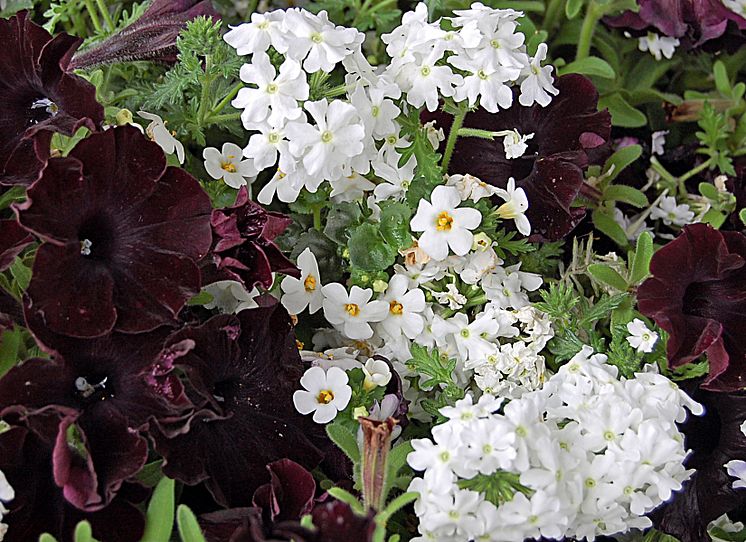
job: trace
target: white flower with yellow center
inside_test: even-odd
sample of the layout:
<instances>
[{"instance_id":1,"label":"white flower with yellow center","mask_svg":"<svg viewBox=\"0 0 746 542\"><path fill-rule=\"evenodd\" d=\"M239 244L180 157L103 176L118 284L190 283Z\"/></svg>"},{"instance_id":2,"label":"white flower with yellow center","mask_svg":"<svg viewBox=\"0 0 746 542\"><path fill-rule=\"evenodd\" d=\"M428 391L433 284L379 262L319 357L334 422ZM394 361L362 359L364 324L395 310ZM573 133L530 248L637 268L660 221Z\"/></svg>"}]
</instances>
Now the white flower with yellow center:
<instances>
[{"instance_id":1,"label":"white flower with yellow center","mask_svg":"<svg viewBox=\"0 0 746 542\"><path fill-rule=\"evenodd\" d=\"M627 329L630 334L626 339L629 344L639 352L646 353L652 352L654 346L658 339L658 334L650 330L642 320L638 318L636 318L627 324Z\"/></svg>"},{"instance_id":2,"label":"white flower with yellow center","mask_svg":"<svg viewBox=\"0 0 746 542\"><path fill-rule=\"evenodd\" d=\"M516 129L499 132L497 133L503 137L503 145L506 157L506 158L511 159L519 158L524 155L528 147L526 142L534 137L533 133L522 135Z\"/></svg>"},{"instance_id":3,"label":"white flower with yellow center","mask_svg":"<svg viewBox=\"0 0 746 542\"><path fill-rule=\"evenodd\" d=\"M476 202L484 198L490 197L497 193L497 188L486 183L473 175L468 174L462 175L460 174L450 175L445 186L452 186L456 187L462 200L465 201L469 199Z\"/></svg>"},{"instance_id":4,"label":"white flower with yellow center","mask_svg":"<svg viewBox=\"0 0 746 542\"><path fill-rule=\"evenodd\" d=\"M538 47L536 54L522 73L525 77L520 86L520 92L519 101L521 105L528 107L536 103L544 107L548 105L551 101L551 95L555 95L559 94L559 90L553 85L552 73L553 69L552 65L542 67L541 62L545 60L548 49L546 43L541 43Z\"/></svg>"},{"instance_id":5,"label":"white flower with yellow center","mask_svg":"<svg viewBox=\"0 0 746 542\"><path fill-rule=\"evenodd\" d=\"M395 339L403 334L410 339L415 339L424 329L424 320L421 314L425 310L426 304L424 292L418 288L409 289L409 277L398 273L390 281L385 294L381 299L387 303L389 308L388 313L383 321L379 324L383 331Z\"/></svg>"},{"instance_id":6,"label":"white flower with yellow center","mask_svg":"<svg viewBox=\"0 0 746 542\"><path fill-rule=\"evenodd\" d=\"M373 330L369 323L382 321L389 314L389 304L383 300L370 301L373 294L372 289L364 289L353 285L349 293L340 283L332 283L322 287L324 316L337 329L349 339L358 340L368 339L373 336Z\"/></svg>"},{"instance_id":7,"label":"white flower with yellow center","mask_svg":"<svg viewBox=\"0 0 746 542\"><path fill-rule=\"evenodd\" d=\"M438 186L433 190L430 201L420 200L417 212L410 222L411 229L416 232L423 232L418 242L420 247L432 258L436 260L443 260L449 255L449 247L457 256L463 256L471 249L473 238L472 230L479 226L482 220L482 216L478 210L471 208L457 208L462 202L458 191L455 187L447 186Z\"/></svg>"},{"instance_id":8,"label":"white flower with yellow center","mask_svg":"<svg viewBox=\"0 0 746 542\"><path fill-rule=\"evenodd\" d=\"M288 276L284 278L281 284L282 293L281 302L290 314L299 314L308 307L310 315L316 312L322 307L323 297L321 292L322 286L316 258L308 247L298 256L297 264L301 272L301 278Z\"/></svg>"},{"instance_id":9,"label":"white flower with yellow center","mask_svg":"<svg viewBox=\"0 0 746 542\"><path fill-rule=\"evenodd\" d=\"M203 305L207 309L212 309L217 308L222 314L236 314L243 310L251 308L256 308L260 305L254 299L261 294L255 286L249 293L241 282L229 280L215 282L203 287L203 291L211 295L212 299Z\"/></svg>"},{"instance_id":10,"label":"white flower with yellow center","mask_svg":"<svg viewBox=\"0 0 746 542\"><path fill-rule=\"evenodd\" d=\"M223 179L226 184L232 188L237 189L243 186L247 185L247 179L253 180L258 173L252 160L242 159L242 149L234 143L227 142L223 144L221 151L213 147L208 147L203 150L204 165L207 172L212 178L216 180Z\"/></svg>"},{"instance_id":11,"label":"white flower with yellow center","mask_svg":"<svg viewBox=\"0 0 746 542\"><path fill-rule=\"evenodd\" d=\"M531 226L529 221L524 212L528 209L529 205L525 192L522 188L515 188L515 180L511 177L508 181L506 189L500 189L496 192L505 202L496 211L497 216L502 219L511 219L515 221L516 227L521 234L528 236L531 232Z\"/></svg>"},{"instance_id":12,"label":"white flower with yellow center","mask_svg":"<svg viewBox=\"0 0 746 542\"><path fill-rule=\"evenodd\" d=\"M300 383L304 390L296 390L293 395L293 402L297 411L304 415L314 412L313 419L316 423L323 424L330 422L334 419L339 411L344 410L350 401L352 391L348 383L348 377L345 371L337 367L330 367L326 372L322 367L315 366L308 369L300 379Z\"/></svg>"}]
</instances>

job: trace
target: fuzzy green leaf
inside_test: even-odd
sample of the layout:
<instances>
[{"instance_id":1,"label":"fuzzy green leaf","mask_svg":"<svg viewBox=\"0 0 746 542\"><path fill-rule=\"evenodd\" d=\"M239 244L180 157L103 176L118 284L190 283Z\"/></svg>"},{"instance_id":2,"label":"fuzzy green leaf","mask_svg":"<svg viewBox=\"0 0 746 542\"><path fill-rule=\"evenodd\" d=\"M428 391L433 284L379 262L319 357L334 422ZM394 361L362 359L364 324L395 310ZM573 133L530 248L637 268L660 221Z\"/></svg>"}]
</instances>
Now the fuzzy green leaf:
<instances>
[{"instance_id":1,"label":"fuzzy green leaf","mask_svg":"<svg viewBox=\"0 0 746 542\"><path fill-rule=\"evenodd\" d=\"M620 201L631 205L638 208L646 208L649 204L648 199L643 192L633 187L625 185L612 185L607 187L603 194L603 200Z\"/></svg>"},{"instance_id":2,"label":"fuzzy green leaf","mask_svg":"<svg viewBox=\"0 0 746 542\"><path fill-rule=\"evenodd\" d=\"M605 264L591 264L588 268L588 272L597 280L620 291L626 291L628 287L625 279L616 271L607 265Z\"/></svg>"},{"instance_id":3,"label":"fuzzy green leaf","mask_svg":"<svg viewBox=\"0 0 746 542\"><path fill-rule=\"evenodd\" d=\"M331 423L326 426L326 432L328 436L345 454L355 464L359 463L361 458L358 444L356 436L346 427L340 423Z\"/></svg>"},{"instance_id":4,"label":"fuzzy green leaf","mask_svg":"<svg viewBox=\"0 0 746 542\"><path fill-rule=\"evenodd\" d=\"M599 99L599 109L607 108L611 114L612 118L612 124L615 126L631 128L644 126L647 122L645 114L628 103L624 97L618 92L609 95L603 96Z\"/></svg>"},{"instance_id":5,"label":"fuzzy green leaf","mask_svg":"<svg viewBox=\"0 0 746 542\"><path fill-rule=\"evenodd\" d=\"M356 514L364 514L364 509L362 503L351 493L339 487L332 487L327 490L327 493L333 497L349 505Z\"/></svg>"},{"instance_id":6,"label":"fuzzy green leaf","mask_svg":"<svg viewBox=\"0 0 746 542\"><path fill-rule=\"evenodd\" d=\"M82 521L77 524L75 529L74 538L75 542L97 542L92 535L92 529L90 523L87 521Z\"/></svg>"},{"instance_id":7,"label":"fuzzy green leaf","mask_svg":"<svg viewBox=\"0 0 746 542\"><path fill-rule=\"evenodd\" d=\"M534 491L520 484L520 475L515 473L499 470L489 475L479 474L470 479L458 481L459 488L466 489L479 492L484 494L486 500L498 506L513 499L515 493L520 492L527 496L532 495Z\"/></svg>"},{"instance_id":8,"label":"fuzzy green leaf","mask_svg":"<svg viewBox=\"0 0 746 542\"><path fill-rule=\"evenodd\" d=\"M359 205L353 202L334 204L327 214L324 230L325 235L340 245L346 245L348 241L350 232L352 227L360 222L362 218L362 213Z\"/></svg>"},{"instance_id":9,"label":"fuzzy green leaf","mask_svg":"<svg viewBox=\"0 0 746 542\"><path fill-rule=\"evenodd\" d=\"M412 241L412 237L409 226L411 215L411 211L409 207L402 203L392 202L382 207L380 222L380 232L384 239L393 247L397 249L405 248L411 245Z\"/></svg>"},{"instance_id":10,"label":"fuzzy green leaf","mask_svg":"<svg viewBox=\"0 0 746 542\"><path fill-rule=\"evenodd\" d=\"M565 5L565 12L568 19L572 19L576 17L579 13L583 5L584 0L568 0Z\"/></svg>"},{"instance_id":11,"label":"fuzzy green leaf","mask_svg":"<svg viewBox=\"0 0 746 542\"><path fill-rule=\"evenodd\" d=\"M630 270L630 284L638 284L649 275L649 270L650 262L654 253L654 249L651 235L647 232L643 232L638 238L635 253Z\"/></svg>"},{"instance_id":12,"label":"fuzzy green leaf","mask_svg":"<svg viewBox=\"0 0 746 542\"><path fill-rule=\"evenodd\" d=\"M557 71L562 75L572 73L576 73L586 75L595 76L607 79L614 79L616 75L614 69L604 60L595 56L592 56L571 62Z\"/></svg>"},{"instance_id":13,"label":"fuzzy green leaf","mask_svg":"<svg viewBox=\"0 0 746 542\"><path fill-rule=\"evenodd\" d=\"M617 177L623 170L637 160L641 156L642 148L640 145L635 144L624 147L613 153L606 161L603 168L604 173L607 180L611 181Z\"/></svg>"},{"instance_id":14,"label":"fuzzy green leaf","mask_svg":"<svg viewBox=\"0 0 746 542\"><path fill-rule=\"evenodd\" d=\"M178 506L177 513L177 517L178 531L181 538L182 542L206 542L195 515L190 508L183 504Z\"/></svg>"},{"instance_id":15,"label":"fuzzy green leaf","mask_svg":"<svg viewBox=\"0 0 746 542\"><path fill-rule=\"evenodd\" d=\"M174 494L175 486L175 481L167 477L163 477L157 485L148 505L146 517L146 526L141 542L169 542L173 530L175 498Z\"/></svg>"},{"instance_id":16,"label":"fuzzy green leaf","mask_svg":"<svg viewBox=\"0 0 746 542\"><path fill-rule=\"evenodd\" d=\"M592 215L592 220L597 229L609 237L619 245L622 247L626 247L629 243L626 234L620 225L607 213L600 209L596 209Z\"/></svg>"},{"instance_id":17,"label":"fuzzy green leaf","mask_svg":"<svg viewBox=\"0 0 746 542\"><path fill-rule=\"evenodd\" d=\"M353 230L348 243L349 254L352 265L361 269L369 271L377 271L386 269L393 265L395 261L397 253L396 249L385 241L379 232L378 228L372 224L365 223Z\"/></svg>"}]
</instances>

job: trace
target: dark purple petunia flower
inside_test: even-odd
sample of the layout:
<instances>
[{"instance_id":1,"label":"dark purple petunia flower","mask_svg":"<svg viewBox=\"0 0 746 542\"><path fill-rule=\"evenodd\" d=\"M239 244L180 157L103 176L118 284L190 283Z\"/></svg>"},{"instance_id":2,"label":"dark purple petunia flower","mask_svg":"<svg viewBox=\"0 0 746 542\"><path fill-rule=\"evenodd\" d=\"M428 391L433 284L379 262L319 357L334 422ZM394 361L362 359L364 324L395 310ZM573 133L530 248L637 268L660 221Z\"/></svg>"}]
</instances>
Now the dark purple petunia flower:
<instances>
[{"instance_id":1,"label":"dark purple petunia flower","mask_svg":"<svg viewBox=\"0 0 746 542\"><path fill-rule=\"evenodd\" d=\"M65 498L62 492L55 484L52 463L54 440L23 424L14 424L0 435L0 468L15 491L15 497L6 507L10 510L3 520L10 526L4 538L6 542L36 541L41 533L48 532L62 542L74 540L73 533L78 522L85 520L91 524L93 536L97 539L109 542L138 542L143 535L145 522L143 516L135 505L147 498L147 493L142 486L127 483L108 506L95 512L84 512L71 505ZM48 413L34 418L47 418L44 423L58 423L60 419L56 413Z\"/></svg>"},{"instance_id":2,"label":"dark purple petunia flower","mask_svg":"<svg viewBox=\"0 0 746 542\"><path fill-rule=\"evenodd\" d=\"M104 335L113 329L133 333L152 330L161 325L172 323L185 302L200 290L200 272L196 262L206 254L211 244L209 217L211 206L209 198L196 180L183 170L167 166L162 150L130 125L95 134L79 143L67 158L50 159L39 180L28 192L28 200L16 207L20 223L43 240L35 259L33 277L27 292L32 310L40 315L53 331L76 337L92 337Z\"/></svg>"},{"instance_id":3,"label":"dark purple petunia flower","mask_svg":"<svg viewBox=\"0 0 746 542\"><path fill-rule=\"evenodd\" d=\"M267 290L272 284L272 273L277 272L299 277L299 272L295 265L284 256L273 240L292 223L291 219L280 214L266 211L262 206L249 199L247 189L243 186L238 193L235 204L229 208L213 210L211 221L215 238L215 243L211 252L212 260L205 270L205 283L221 280L235 280L243 282L247 289L251 290L256 285L261 285Z\"/></svg>"},{"instance_id":4,"label":"dark purple petunia flower","mask_svg":"<svg viewBox=\"0 0 746 542\"><path fill-rule=\"evenodd\" d=\"M166 62L175 62L177 58L176 38L189 21L200 16L205 16L220 19L220 14L212 8L211 0L154 0L139 19L124 29L91 48L76 54L72 60L71 65L73 69L88 68L99 65L121 62L148 60Z\"/></svg>"},{"instance_id":5,"label":"dark purple petunia flower","mask_svg":"<svg viewBox=\"0 0 746 542\"><path fill-rule=\"evenodd\" d=\"M175 415L183 407L188 405L179 380L170 373L174 358L184 354L192 344L182 343L163 350L168 331L164 328L150 333L134 335L116 333L93 340L74 339L53 334L32 319L29 324L44 348L52 354L52 359L31 359L11 369L0 381L0 416L13 415L32 418L41 412L59 412L62 418L57 428L53 454L54 479L68 501L81 510L98 511L110 503L124 481L137 473L145 463L148 455L147 440L140 434L153 416Z\"/></svg>"},{"instance_id":6,"label":"dark purple petunia flower","mask_svg":"<svg viewBox=\"0 0 746 542\"><path fill-rule=\"evenodd\" d=\"M654 512L653 520L657 528L676 537L681 542L708 542L712 539L707 533L707 524L726 513L742 508L746 501L746 491L732 488L735 478L729 476L723 465L732 460L743 460L746 456L746 437L739 428L746 417L746 393L718 393L701 391L694 394L694 398L705 406L705 418L691 417L682 427L686 437L686 446L694 451L687 459L686 466L697 470L686 483L682 491L674 493L674 499Z\"/></svg>"},{"instance_id":7,"label":"dark purple petunia flower","mask_svg":"<svg viewBox=\"0 0 746 542\"><path fill-rule=\"evenodd\" d=\"M722 37L730 25L740 30L746 30L746 18L727 8L721 0L638 0L639 12L628 11L618 16L606 18L605 21L609 26L641 31L649 29L671 37L680 38L688 47L697 47L708 41Z\"/></svg>"},{"instance_id":8,"label":"dark purple petunia flower","mask_svg":"<svg viewBox=\"0 0 746 542\"><path fill-rule=\"evenodd\" d=\"M670 335L666 348L670 367L677 367L695 360L705 353L709 362L709 373L702 387L715 391L737 391L746 387L746 284L746 236L736 232L721 232L705 224L695 224L685 227L679 236L656 252L651 261L650 271L653 276L645 281L638 289L639 312L651 318Z\"/></svg>"},{"instance_id":9,"label":"dark purple petunia flower","mask_svg":"<svg viewBox=\"0 0 746 542\"><path fill-rule=\"evenodd\" d=\"M163 422L152 428L157 450L165 459L163 469L167 475L189 484L196 484L203 481L217 502L224 506L245 506L254 489L271 480L265 468L268 463L283 458L289 458L308 468L314 468L323 456L307 437L313 430L308 420L295 411L291 398L303 371L289 316L279 304L273 306L241 311L238 316L218 315L199 327L188 327L174 334L170 340L176 342L193 341L195 348L175 363L185 372L192 386L190 398L197 408L184 427L182 418L175 420L176 426Z\"/></svg>"},{"instance_id":10,"label":"dark purple petunia flower","mask_svg":"<svg viewBox=\"0 0 746 542\"><path fill-rule=\"evenodd\" d=\"M56 131L70 136L81 126L94 130L103 120L103 108L95 99L95 88L85 80L68 72L71 56L82 40L63 33L54 38L42 28L31 21L24 11L8 19L0 19L0 43L4 47L0 59L0 103L2 107L0 114L0 185L29 184L36 180L44 162L49 157L51 136Z\"/></svg>"},{"instance_id":11,"label":"dark purple petunia flower","mask_svg":"<svg viewBox=\"0 0 746 542\"><path fill-rule=\"evenodd\" d=\"M570 207L584 187L584 169L590 164L589 154L597 153L608 141L611 129L609 111L597 111L598 92L590 80L576 73L556 78L555 85L560 91L548 106L522 107L516 102L511 108L492 114L480 109L466 116L464 127L491 131L516 130L522 135L534 134L524 155L514 159L507 159L501 137L492 140L470 137L459 138L449 165L449 174L471 174L483 181L504 189L510 177L516 179L516 186L524 189L530 205L526 213L532 228L531 240L558 240L571 231L584 216L584 209ZM426 115L425 120L437 119L439 125L449 129L451 120L442 113Z\"/></svg>"}]
</instances>

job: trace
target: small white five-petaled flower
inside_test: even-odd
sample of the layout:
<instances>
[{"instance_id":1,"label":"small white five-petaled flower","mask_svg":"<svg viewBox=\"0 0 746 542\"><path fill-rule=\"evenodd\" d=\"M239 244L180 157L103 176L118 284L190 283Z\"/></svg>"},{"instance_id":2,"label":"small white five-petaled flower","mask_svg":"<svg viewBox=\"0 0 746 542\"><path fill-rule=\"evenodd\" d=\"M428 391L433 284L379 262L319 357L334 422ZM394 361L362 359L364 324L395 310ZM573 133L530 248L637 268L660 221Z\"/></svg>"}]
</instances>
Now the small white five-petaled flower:
<instances>
[{"instance_id":1,"label":"small white five-petaled flower","mask_svg":"<svg viewBox=\"0 0 746 542\"><path fill-rule=\"evenodd\" d=\"M420 200L417 211L410 224L412 230L416 232L423 232L418 242L420 247L432 258L436 260L443 260L448 256L449 248L458 256L462 256L468 253L472 245L473 237L472 230L478 227L481 222L482 216L478 210L471 208L457 208L461 202L461 198L457 189L452 186L438 186L433 190L430 201Z\"/></svg>"},{"instance_id":2,"label":"small white five-petaled flower","mask_svg":"<svg viewBox=\"0 0 746 542\"><path fill-rule=\"evenodd\" d=\"M227 142L223 144L221 151L213 147L208 147L203 150L204 165L207 172L215 180L223 179L226 184L230 187L236 189L247 184L247 178L254 178L258 173L254 165L252 160L242 159L242 149L234 143Z\"/></svg>"},{"instance_id":3,"label":"small white five-petaled flower","mask_svg":"<svg viewBox=\"0 0 746 542\"><path fill-rule=\"evenodd\" d=\"M299 279L288 276L283 279L281 286L283 293L281 300L282 305L287 309L290 314L299 314L308 307L310 315L316 312L322 307L323 297L321 292L322 286L316 258L308 247L298 256L297 263L302 275Z\"/></svg>"},{"instance_id":4,"label":"small white five-petaled flower","mask_svg":"<svg viewBox=\"0 0 746 542\"><path fill-rule=\"evenodd\" d=\"M627 323L627 329L631 335L627 337L627 342L639 352L650 353L658 339L658 334L648 329L646 325L642 320L636 318L631 322Z\"/></svg>"},{"instance_id":5,"label":"small white five-petaled flower","mask_svg":"<svg viewBox=\"0 0 746 542\"><path fill-rule=\"evenodd\" d=\"M305 415L312 413L314 422L324 424L333 420L339 411L344 410L350 400L352 391L348 384L348 377L345 371L337 367L330 367L326 372L322 367L315 366L308 369L300 379L300 383L304 390L296 390L293 395L293 402L297 411Z\"/></svg>"},{"instance_id":6,"label":"small white five-petaled flower","mask_svg":"<svg viewBox=\"0 0 746 542\"><path fill-rule=\"evenodd\" d=\"M499 189L497 193L505 202L496 211L497 216L503 219L513 219L519 232L524 235L528 236L531 232L531 225L525 213L529 206L525 191L521 188L515 188L515 179L511 177L508 181L506 189Z\"/></svg>"}]
</instances>

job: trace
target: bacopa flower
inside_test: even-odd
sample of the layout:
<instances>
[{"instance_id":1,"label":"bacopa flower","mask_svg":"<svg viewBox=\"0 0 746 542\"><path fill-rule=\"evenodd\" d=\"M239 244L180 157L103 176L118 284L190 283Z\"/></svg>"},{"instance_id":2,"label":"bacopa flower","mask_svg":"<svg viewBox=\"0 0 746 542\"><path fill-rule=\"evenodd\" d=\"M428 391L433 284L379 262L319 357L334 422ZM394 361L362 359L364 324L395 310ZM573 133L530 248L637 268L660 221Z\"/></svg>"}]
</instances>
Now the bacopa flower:
<instances>
[{"instance_id":1,"label":"bacopa flower","mask_svg":"<svg viewBox=\"0 0 746 542\"><path fill-rule=\"evenodd\" d=\"M50 34L30 20L25 10L8 19L0 19L0 43L4 44L0 62L0 100L3 110L0 125L0 185L29 184L36 179L49 154L51 136L55 131L70 135L83 125L93 131L103 120L103 107L95 100L95 88L85 80L68 72L71 56L82 40L63 33L53 38Z\"/></svg>"},{"instance_id":2,"label":"bacopa flower","mask_svg":"<svg viewBox=\"0 0 746 542\"><path fill-rule=\"evenodd\" d=\"M151 427L157 450L166 459L163 468L167 475L188 484L204 483L216 501L224 506L246 506L248 495L270 479L264 466L281 458L289 458L308 468L314 468L322 458L321 453L306 435L314 435L314 426L295 411L291 398L303 371L289 316L279 304L268 307L245 310L236 316L224 315L215 316L201 326L185 328L172 336L170 342L194 341L194 349L174 363L185 372L188 379L188 396L197 407L185 426L183 419L159 422L158 427Z\"/></svg>"},{"instance_id":3,"label":"bacopa flower","mask_svg":"<svg viewBox=\"0 0 746 542\"><path fill-rule=\"evenodd\" d=\"M326 371L320 367L316 366L308 369L299 381L304 389L295 391L293 395L293 402L295 407L300 413L305 415L313 413L313 421L320 424L324 424L333 420L339 411L343 410L348 404L352 393L346 372L338 367L331 367Z\"/></svg>"},{"instance_id":4,"label":"bacopa flower","mask_svg":"<svg viewBox=\"0 0 746 542\"><path fill-rule=\"evenodd\" d=\"M297 260L301 275L299 278L288 276L284 278L281 284L282 293L281 302L290 314L299 314L308 307L310 315L316 312L322 307L323 300L321 279L316 258L310 248L306 248L300 254Z\"/></svg>"},{"instance_id":5,"label":"bacopa flower","mask_svg":"<svg viewBox=\"0 0 746 542\"><path fill-rule=\"evenodd\" d=\"M213 8L210 0L154 0L139 19L119 32L91 48L81 52L73 57L71 67L77 69L119 62L146 60L166 62L177 62L177 52L176 41L179 34L189 21L202 15L216 19L221 17Z\"/></svg>"},{"instance_id":6,"label":"bacopa flower","mask_svg":"<svg viewBox=\"0 0 746 542\"><path fill-rule=\"evenodd\" d=\"M126 479L136 474L146 462L148 455L147 441L140 433L152 416L174 415L187 404L178 379L170 374L172 361L190 348L188 342L165 350L166 327L154 332L136 335L115 333L102 338L90 340L70 338L51 333L32 316L28 323L46 351L52 353L52 359L34 358L12 368L0 381L0 417L15 413L31 418L46 411L59 412L61 420L54 428L54 457L53 466L54 480L70 503L81 510L97 511L109 504ZM69 441L72 432L74 443Z\"/></svg>"},{"instance_id":7,"label":"bacopa flower","mask_svg":"<svg viewBox=\"0 0 746 542\"><path fill-rule=\"evenodd\" d=\"M222 179L230 188L238 189L242 186L246 186L256 176L257 172L252 160L244 160L242 156L242 149L235 143L225 142L220 151L216 148L212 147L208 147L203 150L204 165L207 172L213 179L217 180ZM250 179L247 184L247 179Z\"/></svg>"},{"instance_id":8,"label":"bacopa flower","mask_svg":"<svg viewBox=\"0 0 746 542\"><path fill-rule=\"evenodd\" d=\"M721 232L703 224L696 224L685 227L680 236L656 252L652 260L650 269L652 276L638 288L639 311L650 318L670 335L667 346L667 355L671 367L677 367L693 361L705 353L709 362L709 373L702 387L718 391L734 391L743 389L746 385L746 321L743 317L746 311L746 236L736 232Z\"/></svg>"},{"instance_id":9,"label":"bacopa flower","mask_svg":"<svg viewBox=\"0 0 746 542\"><path fill-rule=\"evenodd\" d=\"M28 199L16 207L20 223L43 240L35 259L32 281L27 291L32 311L40 315L53 331L76 337L100 337L114 328L126 332L147 331L171 322L189 298L200 291L200 272L195 262L207 253L211 240L209 217L211 206L209 198L194 178L179 168L167 167L162 150L131 126L122 126L93 135L79 143L67 157L51 159L38 180L28 191Z\"/></svg>"},{"instance_id":10,"label":"bacopa flower","mask_svg":"<svg viewBox=\"0 0 746 542\"><path fill-rule=\"evenodd\" d=\"M58 540L73 540L76 526L80 521L86 520L91 524L93 536L97 539L115 542L137 542L142 538L145 524L143 515L135 505L147 498L147 492L139 485L125 483L120 493L106 508L93 512L85 512L76 508L65 498L61 489L55 485L55 478L53 470L53 457L54 439L25 425L11 423L9 428L0 433L0 468L15 491L14 499L7 505L8 513L3 519L9 524L5 539L8 542L37 540L42 533L49 533ZM34 425L56 425L60 423L57 414L47 414L43 423Z\"/></svg>"},{"instance_id":11,"label":"bacopa flower","mask_svg":"<svg viewBox=\"0 0 746 542\"><path fill-rule=\"evenodd\" d=\"M241 281L248 290L259 284L268 290L274 280L272 274L277 272L296 277L300 276L299 271L292 262L285 257L274 241L288 226L292 221L283 215L267 211L260 205L249 199L246 187L242 187L239 191L233 206L212 211L211 222L215 239L210 258L206 260L208 264L203 271L205 283L226 279Z\"/></svg>"},{"instance_id":12,"label":"bacopa flower","mask_svg":"<svg viewBox=\"0 0 746 542\"><path fill-rule=\"evenodd\" d=\"M668 37L678 38L690 47L697 47L706 42L723 36L730 26L740 30L746 30L746 18L727 7L725 2L718 0L638 0L639 8L637 12L628 11L618 16L605 18L605 22L610 26L639 31L656 30Z\"/></svg>"},{"instance_id":13,"label":"bacopa flower","mask_svg":"<svg viewBox=\"0 0 746 542\"><path fill-rule=\"evenodd\" d=\"M493 140L478 138L459 138L449 166L449 174L470 174L492 185L505 189L510 178L514 178L516 187L524 190L529 205L526 213L534 240L558 240L571 231L584 215L585 210L570 206L584 187L583 171L592 160L592 154L602 148L610 136L610 114L606 111L597 111L598 93L589 79L575 73L557 78L554 83L559 92L545 108L539 105L527 107L515 103L509 109L493 114L481 109L467 115L464 126L493 132L516 131L520 134L533 134L533 138L522 141L528 147L521 156L512 159L507 156L503 138L498 137ZM451 117L438 113L438 125L449 127ZM425 113L426 120L434 117Z\"/></svg>"}]
</instances>

